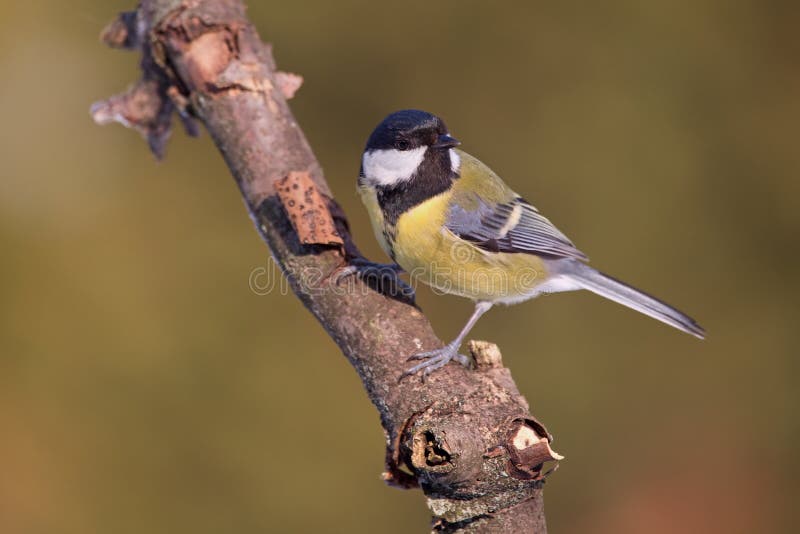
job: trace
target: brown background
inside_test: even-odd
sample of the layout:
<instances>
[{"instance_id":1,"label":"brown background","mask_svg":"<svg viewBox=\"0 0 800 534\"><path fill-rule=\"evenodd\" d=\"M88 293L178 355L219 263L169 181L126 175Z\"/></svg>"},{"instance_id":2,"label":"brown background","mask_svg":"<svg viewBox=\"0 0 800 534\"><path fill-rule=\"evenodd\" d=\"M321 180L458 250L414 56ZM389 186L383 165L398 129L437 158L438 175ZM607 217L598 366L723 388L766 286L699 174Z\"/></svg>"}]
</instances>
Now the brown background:
<instances>
[{"instance_id":1,"label":"brown background","mask_svg":"<svg viewBox=\"0 0 800 534\"><path fill-rule=\"evenodd\" d=\"M685 309L709 330L703 343L587 293L560 295L489 313L473 334L497 342L536 413L556 436L555 449L568 456L546 487L550 530L561 533L788 532L797 524L798 474L798 286L800 70L796 15L779 2L710 0L690 2L609 2L272 2L251 1L250 16L275 47L278 64L307 78L292 105L365 252L382 260L354 190L360 150L375 123L395 108L418 107L439 113L468 150L489 164L565 231L596 265ZM248 286L251 273L271 262L243 210L239 195L210 139L190 140L176 132L164 163L155 163L136 134L118 127L96 128L87 116L90 102L122 89L134 78L137 56L103 49L96 36L117 11L133 7L133 0L5 3L0 4L0 452L0 532L11 533L423 532L429 519L420 493L389 489L379 480L384 443L377 418L351 367L295 298L279 294L257 295ZM443 338L452 337L470 312L470 303L420 289L419 300Z\"/></svg>"}]
</instances>

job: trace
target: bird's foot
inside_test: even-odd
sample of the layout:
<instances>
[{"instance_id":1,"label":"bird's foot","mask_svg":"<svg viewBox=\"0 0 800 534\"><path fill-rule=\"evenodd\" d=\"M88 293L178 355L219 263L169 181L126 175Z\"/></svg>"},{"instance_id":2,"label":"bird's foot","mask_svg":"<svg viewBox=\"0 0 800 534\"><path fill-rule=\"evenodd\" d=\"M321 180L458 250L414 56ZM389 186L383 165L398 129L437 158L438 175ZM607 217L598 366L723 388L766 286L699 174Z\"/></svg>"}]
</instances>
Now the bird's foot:
<instances>
[{"instance_id":1,"label":"bird's foot","mask_svg":"<svg viewBox=\"0 0 800 534\"><path fill-rule=\"evenodd\" d=\"M412 356L407 360L426 360L406 370L401 376L400 381L407 376L413 375L421 371L423 380L434 371L442 367L452 360L456 361L468 368L471 366L471 359L464 355L458 352L460 344L453 342L441 348L431 351L419 353Z\"/></svg>"},{"instance_id":2,"label":"bird's foot","mask_svg":"<svg viewBox=\"0 0 800 534\"><path fill-rule=\"evenodd\" d=\"M334 282L339 285L350 277L356 276L381 293L392 298L398 298L414 304L415 293L412 287L398 276L404 271L398 264L383 264L372 262L363 258L352 258L350 263L337 271L333 276Z\"/></svg>"}]
</instances>

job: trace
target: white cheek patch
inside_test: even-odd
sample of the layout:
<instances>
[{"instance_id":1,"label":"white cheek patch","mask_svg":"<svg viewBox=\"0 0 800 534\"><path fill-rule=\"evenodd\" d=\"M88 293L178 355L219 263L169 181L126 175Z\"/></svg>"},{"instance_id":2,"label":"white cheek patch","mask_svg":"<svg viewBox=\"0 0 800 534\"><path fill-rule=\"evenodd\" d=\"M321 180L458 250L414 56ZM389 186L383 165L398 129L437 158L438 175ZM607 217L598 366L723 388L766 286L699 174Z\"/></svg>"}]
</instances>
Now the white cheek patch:
<instances>
[{"instance_id":1,"label":"white cheek patch","mask_svg":"<svg viewBox=\"0 0 800 534\"><path fill-rule=\"evenodd\" d=\"M404 151L393 149L374 150L364 153L362 161L364 175L366 179L378 185L390 186L408 180L412 177L423 160L427 147L424 146Z\"/></svg>"},{"instance_id":2,"label":"white cheek patch","mask_svg":"<svg viewBox=\"0 0 800 534\"><path fill-rule=\"evenodd\" d=\"M460 157L457 152L453 149L449 149L449 153L451 168L452 172L458 174L460 169L461 162Z\"/></svg>"}]
</instances>

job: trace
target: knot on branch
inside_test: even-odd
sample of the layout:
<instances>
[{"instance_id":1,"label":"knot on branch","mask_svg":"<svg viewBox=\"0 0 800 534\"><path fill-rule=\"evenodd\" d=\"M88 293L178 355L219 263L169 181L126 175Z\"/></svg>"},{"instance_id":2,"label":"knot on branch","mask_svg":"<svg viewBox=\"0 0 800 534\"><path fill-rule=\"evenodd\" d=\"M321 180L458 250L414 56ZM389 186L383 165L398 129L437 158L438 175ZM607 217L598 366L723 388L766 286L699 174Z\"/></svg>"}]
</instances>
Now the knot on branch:
<instances>
[{"instance_id":1,"label":"knot on branch","mask_svg":"<svg viewBox=\"0 0 800 534\"><path fill-rule=\"evenodd\" d=\"M277 71L270 47L262 44L253 27L246 19L243 11L221 5L215 6L184 2L168 16L153 26L154 57L163 70L173 79L179 80L189 99L201 97L211 98L218 93L231 92L235 95L241 92L259 93L273 113L277 111L277 103L273 99L273 89L277 88L282 99L291 99L302 84L302 77L296 74Z\"/></svg>"},{"instance_id":2,"label":"knot on branch","mask_svg":"<svg viewBox=\"0 0 800 534\"><path fill-rule=\"evenodd\" d=\"M482 455L484 450L483 438L474 426L469 424L469 415L445 409L445 414L428 406L426 410L412 415L387 449L387 470L384 474L384 480L393 485L406 488L422 486L427 493L441 491L449 493L459 486L468 487L470 482L481 472L483 461ZM464 497L468 497L472 494L467 492Z\"/></svg>"},{"instance_id":3,"label":"knot on branch","mask_svg":"<svg viewBox=\"0 0 800 534\"><path fill-rule=\"evenodd\" d=\"M410 439L410 447L406 456L412 470L423 487L435 491L445 488L452 488L472 480L482 469L482 437L472 428L463 424L464 419L459 413L453 416L440 419L432 426L426 425L415 428Z\"/></svg>"},{"instance_id":4,"label":"knot on branch","mask_svg":"<svg viewBox=\"0 0 800 534\"><path fill-rule=\"evenodd\" d=\"M526 415L512 415L496 428L485 427L485 421L477 414L470 414L463 407L470 404L469 399L463 399L459 405L429 407L408 420L394 445L400 449L395 458L402 464L389 469L384 479L402 487L412 487L411 480L415 480L429 497L428 504L435 516L448 525L474 521L485 516L509 509L532 497L541 487L542 481L552 470L544 472L544 466L549 462L564 458L550 448L551 437L543 425Z\"/></svg>"}]
</instances>

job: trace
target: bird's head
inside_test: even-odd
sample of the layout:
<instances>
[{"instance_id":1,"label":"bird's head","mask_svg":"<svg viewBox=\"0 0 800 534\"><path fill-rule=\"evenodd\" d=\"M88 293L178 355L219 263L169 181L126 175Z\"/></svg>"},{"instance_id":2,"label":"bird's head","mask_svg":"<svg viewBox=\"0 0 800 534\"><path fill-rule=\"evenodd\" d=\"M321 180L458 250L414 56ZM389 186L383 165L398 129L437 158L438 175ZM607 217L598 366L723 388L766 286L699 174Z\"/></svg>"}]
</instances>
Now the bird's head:
<instances>
[{"instance_id":1,"label":"bird's head","mask_svg":"<svg viewBox=\"0 0 800 534\"><path fill-rule=\"evenodd\" d=\"M416 110L400 110L389 115L375 128L368 140L362 158L361 175L360 180L372 186L394 186L410 180L419 174L421 169L428 168L433 172L441 170L457 175L461 163L458 154L452 149L461 143L450 135L443 119L424 111Z\"/></svg>"}]
</instances>

